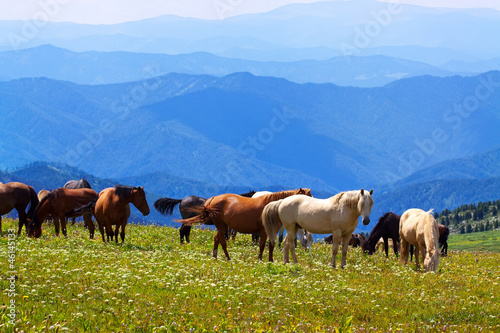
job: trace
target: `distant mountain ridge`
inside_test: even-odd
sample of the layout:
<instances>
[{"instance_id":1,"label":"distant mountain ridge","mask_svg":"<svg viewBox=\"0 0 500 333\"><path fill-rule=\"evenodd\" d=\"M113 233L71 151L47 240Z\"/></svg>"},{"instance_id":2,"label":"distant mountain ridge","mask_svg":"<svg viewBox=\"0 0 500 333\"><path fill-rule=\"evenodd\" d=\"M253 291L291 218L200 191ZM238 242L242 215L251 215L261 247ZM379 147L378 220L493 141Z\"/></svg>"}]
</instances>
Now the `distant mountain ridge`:
<instances>
[{"instance_id":1,"label":"distant mountain ridge","mask_svg":"<svg viewBox=\"0 0 500 333\"><path fill-rule=\"evenodd\" d=\"M267 62L225 58L206 53L197 53L178 55L152 54L121 52L73 52L48 45L43 45L35 48L0 53L0 79L7 80L29 77L43 77L83 84L101 84L120 83L141 80L154 71L155 77L171 73L200 74L222 76L237 72L249 72L257 76L267 76L280 77L297 83L333 83L338 85L370 87L383 85L398 79L423 75L444 76L451 76L453 73L422 63L383 56L352 57L348 58L341 56L324 60L307 60L292 62Z\"/></svg>"},{"instance_id":2,"label":"distant mountain ridge","mask_svg":"<svg viewBox=\"0 0 500 333\"><path fill-rule=\"evenodd\" d=\"M0 47L7 49L21 49L46 44L51 44L76 51L122 51L176 54L199 52L208 52L221 55L242 54L248 49L248 56L263 54L270 60L281 61L285 59L304 60L297 57L297 50L307 49L311 52L301 53L309 58L310 53L323 57L325 49L332 53L328 58L337 55L346 55L346 49L354 49L354 55L370 55L370 49L398 46L404 55L397 57L423 62L425 56L434 64L453 60L468 61L484 60L500 56L496 45L500 44L497 34L487 32L500 31L500 12L494 10L429 8L406 4L356 0L358 1L325 1L306 4L292 4L269 12L231 17L223 20L205 20L179 17L171 15L120 24L102 25L45 22L42 34L36 34L35 38L22 37L27 21L0 21ZM453 56L442 52L428 53L419 58L414 47L450 50ZM367 27L374 29L374 33L366 33Z\"/></svg>"},{"instance_id":3,"label":"distant mountain ridge","mask_svg":"<svg viewBox=\"0 0 500 333\"><path fill-rule=\"evenodd\" d=\"M339 87L331 84L298 84L278 78L254 76L248 73L236 73L221 78L204 75L171 74L146 80L121 84L89 86L47 79L26 79L0 83L0 111L4 116L0 128L5 138L0 142L1 168L10 168L40 160L67 163L100 177L117 178L160 172L220 185L263 186L278 184L289 187L311 187L330 192L398 181L422 169L450 159L466 157L499 147L499 119L496 105L500 104L500 91L494 89L487 99L482 100L466 119L453 111L453 106L468 99L483 82L500 82L500 72L489 72L480 76L439 78L426 76L400 80L380 88Z\"/></svg>"}]
</instances>

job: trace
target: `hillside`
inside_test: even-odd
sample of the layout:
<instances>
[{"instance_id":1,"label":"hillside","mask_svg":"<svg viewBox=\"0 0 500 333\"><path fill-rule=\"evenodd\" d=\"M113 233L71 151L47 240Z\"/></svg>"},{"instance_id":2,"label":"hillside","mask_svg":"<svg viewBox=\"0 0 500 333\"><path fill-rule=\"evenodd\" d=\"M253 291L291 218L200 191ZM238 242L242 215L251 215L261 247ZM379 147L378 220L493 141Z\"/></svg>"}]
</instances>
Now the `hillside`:
<instances>
[{"instance_id":1,"label":"hillside","mask_svg":"<svg viewBox=\"0 0 500 333\"><path fill-rule=\"evenodd\" d=\"M435 216L438 222L443 224L449 226L451 233L469 234L475 232L480 232L498 229L500 228L500 220L499 216L500 204L500 200L493 201L481 202L470 204L466 204L452 210L448 209L443 210L438 214L436 211Z\"/></svg>"},{"instance_id":2,"label":"hillside","mask_svg":"<svg viewBox=\"0 0 500 333\"><path fill-rule=\"evenodd\" d=\"M47 45L32 48L0 53L0 77L3 81L29 77L43 77L83 84L106 84L128 82L144 79L147 68L154 69L156 76L172 73L203 74L222 76L237 72L249 72L258 76L270 76L284 78L297 83L333 83L338 85L370 87L381 86L398 79L422 75L451 76L453 73L423 63L383 56L351 57L348 63L343 56L320 60L306 60L291 62L265 61L255 61L220 57L207 53L196 53L175 55L122 52L101 52L91 51L77 53Z\"/></svg>"},{"instance_id":3,"label":"hillside","mask_svg":"<svg viewBox=\"0 0 500 333\"><path fill-rule=\"evenodd\" d=\"M500 101L500 91L495 91L481 103L467 121L458 114L450 114L450 107L466 99L485 80L500 81L500 72L491 72L475 77L459 77L439 78L426 76L401 80L379 88L340 87L329 84L299 84L281 79L239 73L221 77L174 74L131 83L90 86L46 79L25 79L0 83L0 111L4 116L0 129L5 135L0 145L2 169L18 167L39 160L69 164L99 177L114 179L157 172L165 172L174 176L223 185L258 187L280 184L287 187L309 187L328 192L379 185L402 179L422 169L447 160L466 157L498 148L500 120L496 106Z\"/></svg>"}]
</instances>

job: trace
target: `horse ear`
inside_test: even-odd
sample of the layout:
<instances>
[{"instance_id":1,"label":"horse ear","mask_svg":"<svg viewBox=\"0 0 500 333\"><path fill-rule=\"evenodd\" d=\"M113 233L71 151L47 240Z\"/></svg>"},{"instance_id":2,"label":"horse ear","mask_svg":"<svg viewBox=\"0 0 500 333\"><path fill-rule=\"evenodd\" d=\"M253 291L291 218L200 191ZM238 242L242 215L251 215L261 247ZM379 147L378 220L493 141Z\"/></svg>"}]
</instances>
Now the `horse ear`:
<instances>
[{"instance_id":1,"label":"horse ear","mask_svg":"<svg viewBox=\"0 0 500 333\"><path fill-rule=\"evenodd\" d=\"M373 189L371 190L370 191L370 195L374 194L373 193Z\"/></svg>"},{"instance_id":2,"label":"horse ear","mask_svg":"<svg viewBox=\"0 0 500 333\"><path fill-rule=\"evenodd\" d=\"M364 194L364 188L363 190L362 188L360 192L363 197Z\"/></svg>"}]
</instances>

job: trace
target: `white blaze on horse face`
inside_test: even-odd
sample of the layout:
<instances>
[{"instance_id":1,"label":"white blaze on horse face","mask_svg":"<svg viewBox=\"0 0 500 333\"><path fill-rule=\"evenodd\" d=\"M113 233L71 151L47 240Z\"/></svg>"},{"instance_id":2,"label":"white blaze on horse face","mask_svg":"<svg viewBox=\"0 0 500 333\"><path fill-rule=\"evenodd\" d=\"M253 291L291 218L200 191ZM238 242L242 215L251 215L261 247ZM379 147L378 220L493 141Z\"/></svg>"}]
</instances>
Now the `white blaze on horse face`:
<instances>
[{"instance_id":1,"label":"white blaze on horse face","mask_svg":"<svg viewBox=\"0 0 500 333\"><path fill-rule=\"evenodd\" d=\"M361 210L362 221L364 225L368 225L370 222L370 218L369 218L373 204L373 200L371 196L373 194L373 190L371 190L368 194L365 190L361 192L362 197L360 200L362 201L362 205Z\"/></svg>"}]
</instances>

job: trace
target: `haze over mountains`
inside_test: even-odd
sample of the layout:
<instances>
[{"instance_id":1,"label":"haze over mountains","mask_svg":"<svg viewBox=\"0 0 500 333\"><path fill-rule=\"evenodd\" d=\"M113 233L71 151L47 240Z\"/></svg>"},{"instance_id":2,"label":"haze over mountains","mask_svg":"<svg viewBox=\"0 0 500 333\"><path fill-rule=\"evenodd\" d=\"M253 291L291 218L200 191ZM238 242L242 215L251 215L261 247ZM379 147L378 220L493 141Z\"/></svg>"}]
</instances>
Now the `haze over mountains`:
<instances>
[{"instance_id":1,"label":"haze over mountains","mask_svg":"<svg viewBox=\"0 0 500 333\"><path fill-rule=\"evenodd\" d=\"M332 1L286 6L267 13L238 16L222 20L204 20L171 16L113 25L86 25L70 23L49 23L27 35L27 21L0 21L0 157L0 169L17 170L14 177L37 180L35 169L23 167L38 160L65 166L44 169L47 177L62 178L52 173L55 168L68 175L67 166L96 177L98 184L118 182L146 186L152 196L212 195L216 192L309 187L321 198L346 189L375 188L375 214L412 207L443 209L478 200L498 199L500 172L500 48L500 12L480 9L437 9L360 0L356 1Z\"/></svg>"}]
</instances>

